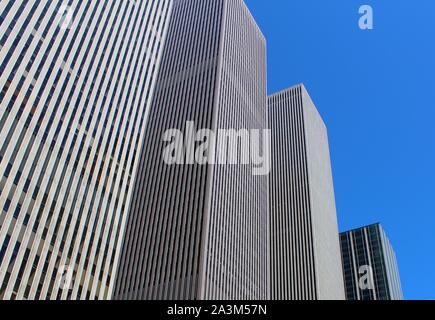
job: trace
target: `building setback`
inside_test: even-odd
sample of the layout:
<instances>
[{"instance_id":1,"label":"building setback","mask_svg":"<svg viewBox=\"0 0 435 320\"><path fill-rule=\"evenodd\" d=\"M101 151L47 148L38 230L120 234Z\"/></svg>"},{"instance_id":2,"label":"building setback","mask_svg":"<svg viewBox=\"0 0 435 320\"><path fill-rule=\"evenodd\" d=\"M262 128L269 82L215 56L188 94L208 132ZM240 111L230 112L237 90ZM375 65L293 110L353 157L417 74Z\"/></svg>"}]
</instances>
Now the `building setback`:
<instances>
[{"instance_id":1,"label":"building setback","mask_svg":"<svg viewBox=\"0 0 435 320\"><path fill-rule=\"evenodd\" d=\"M186 130L186 121L194 121L197 129L262 129L267 126L266 95L266 58L265 39L242 0L180 0L175 1L151 113L145 136L145 140L125 237L117 280L115 297L121 299L268 299L268 240L267 236L268 220L267 176L253 176L251 165L167 165L163 160L163 151L166 145L162 137L167 129ZM187 149L195 147L188 143Z\"/></svg>"},{"instance_id":2,"label":"building setback","mask_svg":"<svg viewBox=\"0 0 435 320\"><path fill-rule=\"evenodd\" d=\"M341 248L345 281L346 297L347 300L403 300L401 285L398 267L395 253L389 240L384 230L380 224L376 224L345 232L340 234Z\"/></svg>"},{"instance_id":3,"label":"building setback","mask_svg":"<svg viewBox=\"0 0 435 320\"><path fill-rule=\"evenodd\" d=\"M268 100L269 126L272 132L270 188L270 234L271 256L271 300L291 300L344 299L344 291L339 244L336 212L327 133L327 129L303 85L299 85L270 96Z\"/></svg>"},{"instance_id":4,"label":"building setback","mask_svg":"<svg viewBox=\"0 0 435 320\"><path fill-rule=\"evenodd\" d=\"M105 299L111 297L128 207L132 193L146 122L161 54L161 44L166 33L171 4L170 0L112 1L23 1L1 0L0 5L0 201L0 299Z\"/></svg>"}]
</instances>

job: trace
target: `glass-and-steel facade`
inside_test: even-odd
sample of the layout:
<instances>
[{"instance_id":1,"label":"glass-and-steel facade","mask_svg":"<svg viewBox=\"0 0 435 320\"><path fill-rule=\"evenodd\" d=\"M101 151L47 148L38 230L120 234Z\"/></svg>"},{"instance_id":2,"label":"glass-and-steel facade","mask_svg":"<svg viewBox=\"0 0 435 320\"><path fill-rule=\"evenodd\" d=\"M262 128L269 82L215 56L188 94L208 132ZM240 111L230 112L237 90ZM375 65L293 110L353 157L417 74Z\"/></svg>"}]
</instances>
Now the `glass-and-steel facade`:
<instances>
[{"instance_id":1,"label":"glass-and-steel facade","mask_svg":"<svg viewBox=\"0 0 435 320\"><path fill-rule=\"evenodd\" d=\"M398 267L395 253L389 240L384 230L380 224L376 224L346 232L340 235L344 275L345 279L346 300L402 300L403 298Z\"/></svg>"},{"instance_id":2,"label":"glass-and-steel facade","mask_svg":"<svg viewBox=\"0 0 435 320\"><path fill-rule=\"evenodd\" d=\"M101 299L110 298L126 220L151 99L159 64L161 48L172 4L170 0L149 0L135 1L113 0L50 1L2 0L0 4L0 259L0 299Z\"/></svg>"}]
</instances>

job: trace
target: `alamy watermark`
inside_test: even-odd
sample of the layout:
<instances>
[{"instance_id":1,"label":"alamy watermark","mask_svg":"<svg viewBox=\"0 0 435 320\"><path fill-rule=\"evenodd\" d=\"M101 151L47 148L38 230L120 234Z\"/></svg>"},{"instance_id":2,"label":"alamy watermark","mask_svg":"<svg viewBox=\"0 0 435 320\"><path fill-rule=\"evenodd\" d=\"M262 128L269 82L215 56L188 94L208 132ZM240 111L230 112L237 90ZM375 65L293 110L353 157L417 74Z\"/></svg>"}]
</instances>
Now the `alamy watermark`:
<instances>
[{"instance_id":1,"label":"alamy watermark","mask_svg":"<svg viewBox=\"0 0 435 320\"><path fill-rule=\"evenodd\" d=\"M373 30L374 24L373 8L369 5L362 5L359 9L359 14L361 15L359 19L359 28L362 30Z\"/></svg>"},{"instance_id":2,"label":"alamy watermark","mask_svg":"<svg viewBox=\"0 0 435 320\"><path fill-rule=\"evenodd\" d=\"M213 165L217 164L222 165L250 165L252 169L252 174L257 176L270 174L270 157L271 134L269 129L241 129L237 130L233 129L220 129L215 132L209 129L203 129L197 130L194 121L186 121L186 128L184 132L178 129L169 129L164 133L162 138L166 145L163 152L163 161L168 165L186 165L197 164L202 165L209 164Z\"/></svg>"},{"instance_id":3,"label":"alamy watermark","mask_svg":"<svg viewBox=\"0 0 435 320\"><path fill-rule=\"evenodd\" d=\"M358 285L361 290L373 290L375 289L374 278L373 268L368 265L364 265L359 268L359 281Z\"/></svg>"},{"instance_id":4,"label":"alamy watermark","mask_svg":"<svg viewBox=\"0 0 435 320\"><path fill-rule=\"evenodd\" d=\"M71 288L73 277L73 268L69 266L61 266L58 271L60 275L60 289L65 290L70 290Z\"/></svg>"},{"instance_id":5,"label":"alamy watermark","mask_svg":"<svg viewBox=\"0 0 435 320\"><path fill-rule=\"evenodd\" d=\"M73 8L67 5L63 5L59 8L57 20L59 27L63 30L67 30L73 28L75 23L74 20L74 12Z\"/></svg>"}]
</instances>

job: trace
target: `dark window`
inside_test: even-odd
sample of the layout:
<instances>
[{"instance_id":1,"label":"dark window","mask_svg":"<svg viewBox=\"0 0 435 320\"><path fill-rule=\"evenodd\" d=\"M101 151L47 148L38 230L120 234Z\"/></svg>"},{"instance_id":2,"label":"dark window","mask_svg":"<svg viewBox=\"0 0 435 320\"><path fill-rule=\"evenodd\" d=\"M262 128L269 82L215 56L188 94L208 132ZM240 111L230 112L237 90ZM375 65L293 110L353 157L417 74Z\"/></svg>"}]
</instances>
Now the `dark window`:
<instances>
[{"instance_id":1,"label":"dark window","mask_svg":"<svg viewBox=\"0 0 435 320\"><path fill-rule=\"evenodd\" d=\"M4 176L7 178L8 178L12 167L12 164L10 163L8 163Z\"/></svg>"},{"instance_id":2,"label":"dark window","mask_svg":"<svg viewBox=\"0 0 435 320\"><path fill-rule=\"evenodd\" d=\"M4 206L3 210L6 212L8 211L11 203L10 199L7 199Z\"/></svg>"}]
</instances>

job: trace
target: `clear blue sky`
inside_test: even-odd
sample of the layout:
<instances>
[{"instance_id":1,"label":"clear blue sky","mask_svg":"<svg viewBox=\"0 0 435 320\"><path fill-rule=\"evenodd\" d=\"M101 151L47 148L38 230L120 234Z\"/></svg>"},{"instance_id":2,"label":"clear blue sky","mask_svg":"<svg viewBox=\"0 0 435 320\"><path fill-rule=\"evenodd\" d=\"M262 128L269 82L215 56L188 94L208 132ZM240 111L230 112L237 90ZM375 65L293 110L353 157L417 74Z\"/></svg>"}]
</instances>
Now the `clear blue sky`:
<instances>
[{"instance_id":1,"label":"clear blue sky","mask_svg":"<svg viewBox=\"0 0 435 320\"><path fill-rule=\"evenodd\" d=\"M381 221L389 236L397 254L405 299L435 299L435 38L435 0L429 0L245 0L268 40L268 85L270 93L301 82L305 84L329 129L339 224L341 231ZM364 32L358 28L359 6L370 4L374 11L374 30Z\"/></svg>"}]
</instances>

